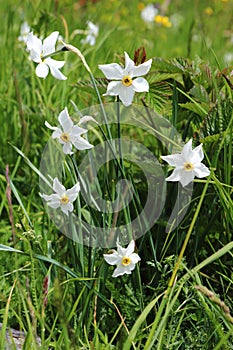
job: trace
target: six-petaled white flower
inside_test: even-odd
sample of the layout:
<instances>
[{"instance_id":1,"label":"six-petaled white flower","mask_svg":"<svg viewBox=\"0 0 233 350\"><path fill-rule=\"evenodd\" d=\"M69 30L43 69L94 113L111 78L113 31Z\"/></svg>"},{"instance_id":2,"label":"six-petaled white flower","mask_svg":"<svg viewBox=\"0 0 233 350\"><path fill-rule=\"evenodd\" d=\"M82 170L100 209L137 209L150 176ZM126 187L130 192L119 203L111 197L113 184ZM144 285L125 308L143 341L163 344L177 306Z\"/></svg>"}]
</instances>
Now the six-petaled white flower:
<instances>
[{"instance_id":1,"label":"six-petaled white flower","mask_svg":"<svg viewBox=\"0 0 233 350\"><path fill-rule=\"evenodd\" d=\"M204 154L202 148L202 144L201 144L192 150L192 139L190 139L186 145L182 148L181 154L174 154L166 156L161 156L162 159L166 161L170 165L175 167L173 172L165 181L180 181L183 187L187 185L193 181L194 177L202 178L208 176L210 173L209 169L205 165L200 162L204 159Z\"/></svg>"},{"instance_id":2,"label":"six-petaled white flower","mask_svg":"<svg viewBox=\"0 0 233 350\"><path fill-rule=\"evenodd\" d=\"M49 56L55 52L55 48L56 42L58 38L59 32L55 31L42 41L42 40L37 37L31 32L28 34L27 43L27 47L30 53L30 57L32 61L36 62L38 64L36 68L36 75L41 78L46 78L48 74L50 69L52 75L57 79L62 80L68 79L61 73L59 69L63 67L66 61L58 61L53 59Z\"/></svg>"},{"instance_id":3,"label":"six-petaled white flower","mask_svg":"<svg viewBox=\"0 0 233 350\"><path fill-rule=\"evenodd\" d=\"M20 37L19 35L18 40L25 43L26 45L27 41L28 35L30 33L30 29L31 31L29 24L28 26L28 22L25 21L21 26L20 31Z\"/></svg>"},{"instance_id":4,"label":"six-petaled white flower","mask_svg":"<svg viewBox=\"0 0 233 350\"><path fill-rule=\"evenodd\" d=\"M82 128L77 125L74 125L74 124L69 115L67 108L66 108L58 115L58 120L61 126L61 128L59 127L55 127L51 126L46 120L45 124L47 127L54 131L52 134L52 138L57 139L63 146L63 152L66 154L72 154L72 147L73 145L76 149L81 150L89 149L93 147L88 141L84 139L81 135L87 133L88 130Z\"/></svg>"},{"instance_id":5,"label":"six-petaled white flower","mask_svg":"<svg viewBox=\"0 0 233 350\"><path fill-rule=\"evenodd\" d=\"M136 264L141 260L138 254L134 253L135 245L135 243L133 239L129 244L127 248L125 248L121 247L119 243L117 243L117 251L113 249L113 253L109 254L105 254L103 255L106 262L111 265L117 265L117 266L113 273L112 277L117 277L124 274L131 274L132 270L134 270Z\"/></svg>"},{"instance_id":6,"label":"six-petaled white flower","mask_svg":"<svg viewBox=\"0 0 233 350\"><path fill-rule=\"evenodd\" d=\"M88 28L86 32L86 38L81 40L82 43L84 44L88 44L92 46L95 44L97 36L98 36L99 31L99 27L90 21L88 21L87 24Z\"/></svg>"},{"instance_id":7,"label":"six-petaled white flower","mask_svg":"<svg viewBox=\"0 0 233 350\"><path fill-rule=\"evenodd\" d=\"M116 63L101 65L99 65L99 69L103 72L107 79L116 81L111 81L108 85L106 95L115 96L119 95L120 100L122 101L125 106L129 106L132 103L135 92L149 92L149 85L146 79L140 77L147 74L151 67L152 59L149 60L137 66L133 62L125 51L125 68L121 67L120 65Z\"/></svg>"},{"instance_id":8,"label":"six-petaled white flower","mask_svg":"<svg viewBox=\"0 0 233 350\"><path fill-rule=\"evenodd\" d=\"M59 208L63 211L62 212L68 215L68 212L72 212L73 210L73 203L76 199L80 190L80 187L79 182L70 189L66 190L66 188L62 185L58 179L59 178L54 178L53 183L53 191L56 192L50 195L42 194L41 193L41 197L47 202L48 202L48 206L49 206L55 209Z\"/></svg>"}]
</instances>

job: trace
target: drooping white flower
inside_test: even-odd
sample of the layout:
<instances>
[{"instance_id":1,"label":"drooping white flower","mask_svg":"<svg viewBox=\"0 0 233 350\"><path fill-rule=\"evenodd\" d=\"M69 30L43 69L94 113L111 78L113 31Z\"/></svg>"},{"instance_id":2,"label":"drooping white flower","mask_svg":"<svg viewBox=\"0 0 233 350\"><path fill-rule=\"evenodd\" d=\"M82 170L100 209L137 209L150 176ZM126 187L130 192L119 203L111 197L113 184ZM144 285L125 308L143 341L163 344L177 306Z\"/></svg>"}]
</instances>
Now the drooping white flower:
<instances>
[{"instance_id":1,"label":"drooping white flower","mask_svg":"<svg viewBox=\"0 0 233 350\"><path fill-rule=\"evenodd\" d=\"M42 198L47 202L48 202L48 206L49 206L55 209L59 208L68 216L68 212L72 212L73 210L73 203L76 199L80 190L80 184L78 183L75 185L70 189L66 190L66 188L62 185L58 179L59 178L54 178L53 183L53 189L54 193L50 195L42 194L41 195Z\"/></svg>"},{"instance_id":2,"label":"drooping white flower","mask_svg":"<svg viewBox=\"0 0 233 350\"><path fill-rule=\"evenodd\" d=\"M82 128L77 125L74 125L74 124L69 115L67 108L65 106L65 109L61 111L61 112L58 117L58 120L61 126L61 128L59 127L55 127L51 126L46 120L45 125L50 129L55 131L51 134L53 139L58 139L58 140L63 146L63 152L66 154L72 154L72 147L73 145L76 149L81 150L89 149L93 147L88 141L84 139L81 135L87 133L88 130ZM86 117L87 119L88 121L88 117Z\"/></svg>"},{"instance_id":3,"label":"drooping white flower","mask_svg":"<svg viewBox=\"0 0 233 350\"><path fill-rule=\"evenodd\" d=\"M99 31L99 27L90 21L88 21L87 24L88 28L86 32L86 38L85 38L80 41L84 44L88 44L92 46L95 44L97 36L98 36Z\"/></svg>"},{"instance_id":4,"label":"drooping white flower","mask_svg":"<svg viewBox=\"0 0 233 350\"><path fill-rule=\"evenodd\" d=\"M37 37L31 31L28 35L27 42L27 47L30 53L30 58L38 64L36 68L36 75L41 78L46 78L48 74L50 69L52 75L57 79L62 80L68 79L61 73L59 69L63 67L66 61L57 61L48 56L55 52L55 48L56 42L58 38L59 32L55 31L42 41L42 40Z\"/></svg>"},{"instance_id":5,"label":"drooping white flower","mask_svg":"<svg viewBox=\"0 0 233 350\"><path fill-rule=\"evenodd\" d=\"M131 274L132 270L134 270L136 264L141 260L138 254L134 253L135 243L133 239L129 244L127 248L125 248L121 247L119 243L117 243L117 251L113 249L113 253L109 254L105 254L103 255L106 262L111 265L117 265L117 266L113 273L112 277L117 277L124 274Z\"/></svg>"},{"instance_id":6,"label":"drooping white flower","mask_svg":"<svg viewBox=\"0 0 233 350\"><path fill-rule=\"evenodd\" d=\"M173 172L165 181L180 181L183 187L187 185L192 182L195 177L202 178L208 176L210 173L209 169L205 165L200 162L204 159L204 154L202 148L202 144L201 144L192 150L192 138L185 145L182 150L180 154L174 154L166 156L161 156L162 159L166 161L170 165L175 167Z\"/></svg>"},{"instance_id":7,"label":"drooping white flower","mask_svg":"<svg viewBox=\"0 0 233 350\"><path fill-rule=\"evenodd\" d=\"M98 66L101 71L103 72L107 79L116 81L111 81L108 85L106 95L115 96L119 95L120 100L122 101L125 106L129 106L132 103L135 92L149 92L149 85L146 79L140 77L147 74L151 67L152 59L149 60L137 66L133 62L125 51L125 69L116 63L101 65Z\"/></svg>"},{"instance_id":8,"label":"drooping white flower","mask_svg":"<svg viewBox=\"0 0 233 350\"><path fill-rule=\"evenodd\" d=\"M158 9L152 4L148 4L147 6L142 9L141 13L141 17L144 21L149 23L154 21L155 17L158 13Z\"/></svg>"},{"instance_id":9,"label":"drooping white flower","mask_svg":"<svg viewBox=\"0 0 233 350\"><path fill-rule=\"evenodd\" d=\"M20 30L20 34L18 38L18 40L25 43L25 44L27 43L27 39L29 32L30 34L30 29L31 31L29 24L28 26L28 22L25 21L21 26Z\"/></svg>"}]
</instances>

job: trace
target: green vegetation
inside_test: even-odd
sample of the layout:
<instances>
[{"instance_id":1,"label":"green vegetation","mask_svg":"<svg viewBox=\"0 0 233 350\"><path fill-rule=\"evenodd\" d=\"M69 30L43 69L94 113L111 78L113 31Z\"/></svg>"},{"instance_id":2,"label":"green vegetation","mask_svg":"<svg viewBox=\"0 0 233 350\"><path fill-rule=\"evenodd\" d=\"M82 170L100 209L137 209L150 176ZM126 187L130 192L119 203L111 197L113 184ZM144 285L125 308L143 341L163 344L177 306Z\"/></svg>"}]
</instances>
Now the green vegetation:
<instances>
[{"instance_id":1,"label":"green vegetation","mask_svg":"<svg viewBox=\"0 0 233 350\"><path fill-rule=\"evenodd\" d=\"M105 0L97 1L37 1L0 1L1 14L0 93L1 122L0 183L1 202L0 249L0 349L4 349L6 329L10 327L26 333L24 349L106 349L233 350L233 273L232 269L233 247L233 173L232 162L233 128L233 52L232 48L233 36L232 22L233 4L232 0L192 0L158 1L161 14L168 16L171 26L143 22L140 11L150 2ZM45 125L45 120L53 126L58 126L57 116L66 107L76 123L81 115L90 114L98 120L104 108L108 120L115 97L103 96L109 83L97 65L115 62L124 64L124 50L133 60L136 50L145 47L146 60L153 59L152 66L146 78L150 86L149 92L135 93L134 102L147 117L144 124L138 113L138 125L121 124L121 130L114 124L100 126L91 121L81 126L88 129L88 141L96 147L108 139L109 154L114 150L113 139L122 136L141 144L158 159L156 174L158 183L163 173L166 178L172 170L159 156L169 154L192 138L193 148L202 143L205 156L203 162L210 170L210 176L194 180L187 212L174 230L169 220L181 187L175 182L163 182L159 192L155 194L155 201L163 206L155 224L136 238L136 251L141 259L131 274L112 278L113 268L106 263L102 254L111 253L108 248L81 244L85 230L81 223L78 229L70 219L65 236L50 217L40 195L41 158L52 132ZM81 194L73 207L79 221L84 221L91 225L108 229L129 224L143 208L150 188L140 166L145 157L147 171L154 176L154 162L143 153L138 154L135 147L129 159L118 159L115 154L109 163L100 167L98 195L106 200L107 205L117 198L117 182L125 177L132 182L133 201L116 215L108 210L101 212L91 206ZM73 51L62 51L52 58L67 61L61 70L68 80L58 81L50 74L43 80L35 74L36 63L28 59L29 54L24 43L18 40L21 26L26 20L36 36L44 38L58 30L64 41L78 48L84 56L92 74ZM47 180L60 172L65 185L69 188L82 179L78 168L89 151L85 150L62 158L59 153L47 153L54 165L50 174L43 173ZM86 37L87 20L99 25L99 33L93 46L81 41ZM168 149L157 134L172 124L178 134L167 134L170 141ZM87 193L95 184L90 180L96 169L91 157L87 176ZM123 119L126 109L118 107L116 116ZM135 236L128 228L126 244ZM79 237L75 240L68 238L68 234Z\"/></svg>"}]
</instances>

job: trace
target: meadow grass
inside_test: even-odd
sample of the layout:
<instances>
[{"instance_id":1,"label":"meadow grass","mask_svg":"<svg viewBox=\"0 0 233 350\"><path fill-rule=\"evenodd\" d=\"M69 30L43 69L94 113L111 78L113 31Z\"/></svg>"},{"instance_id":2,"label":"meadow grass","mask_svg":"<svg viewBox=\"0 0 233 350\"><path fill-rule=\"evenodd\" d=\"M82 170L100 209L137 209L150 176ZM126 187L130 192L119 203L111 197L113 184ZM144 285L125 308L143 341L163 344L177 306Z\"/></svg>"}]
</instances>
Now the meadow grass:
<instances>
[{"instance_id":1,"label":"meadow grass","mask_svg":"<svg viewBox=\"0 0 233 350\"><path fill-rule=\"evenodd\" d=\"M1 319L0 349L4 349L7 329L12 328L22 331L27 335L23 349L188 349L233 349L232 274L233 185L232 156L233 105L232 92L232 21L233 1L213 0L173 0L163 13L171 19L172 27L143 22L140 12L149 1L24 1L0 1L2 17L1 26L0 82L1 116L0 191L1 195L0 258L0 309ZM109 234L109 241L117 242L112 229L126 227L124 232L127 243L135 236L129 225L143 209L150 189L145 173L159 184L162 174L167 178L171 170L159 156L178 152L191 137L195 148L202 142L205 157L203 162L211 171L207 178L195 179L189 193L183 192L177 183L169 182L154 192L155 208L151 202L151 218L159 212L156 222L150 226L150 218L141 216L139 228L147 227L146 233L136 239L136 251L142 259L131 274L112 278L113 268L106 263L102 255L112 252L100 243L95 247L85 240L86 227L104 227ZM97 65L115 62L123 64L124 50L133 58L136 50L145 47L147 59L153 58L152 67L146 78L151 86L148 93L136 93L134 99L137 108L123 107L111 96L104 96L108 82ZM87 63L86 67L79 53L65 50L53 58L67 61L61 71L68 79L60 82L50 74L44 80L35 75L36 64L29 60L25 44L18 40L21 25L26 20L34 33L44 38L57 29L65 42L79 49ZM52 132L45 125L45 120L55 127L59 113L66 107L77 122L81 115L89 114L104 121L103 126L88 121L88 139L97 152L79 151L65 158L55 142L48 142ZM59 170L68 189L79 180L83 190L74 206L78 225L69 217L65 236L48 213L39 194L48 185ZM88 20L99 25L99 33L93 46L80 42L84 37ZM128 198L133 200L117 214L110 210L113 201L127 202ZM98 144L105 146L100 149L110 161L98 169L95 159L102 159ZM133 150L122 142L114 143L114 138L135 140ZM127 193L117 182L125 178L132 183ZM182 207L176 207L178 195L188 198ZM41 158L52 172L48 174L42 171ZM105 211L98 211L99 199L104 199ZM85 156L88 163L87 171L80 168ZM131 127L127 122L127 111L132 111ZM92 230L87 237L95 239L98 231ZM171 220L174 207L179 224ZM125 159L117 156L117 150L128 155ZM90 196L94 188L97 194L97 202ZM154 165L152 155L159 160ZM116 123L110 123L111 118L116 118ZM158 1L162 7L167 2Z\"/></svg>"}]
</instances>

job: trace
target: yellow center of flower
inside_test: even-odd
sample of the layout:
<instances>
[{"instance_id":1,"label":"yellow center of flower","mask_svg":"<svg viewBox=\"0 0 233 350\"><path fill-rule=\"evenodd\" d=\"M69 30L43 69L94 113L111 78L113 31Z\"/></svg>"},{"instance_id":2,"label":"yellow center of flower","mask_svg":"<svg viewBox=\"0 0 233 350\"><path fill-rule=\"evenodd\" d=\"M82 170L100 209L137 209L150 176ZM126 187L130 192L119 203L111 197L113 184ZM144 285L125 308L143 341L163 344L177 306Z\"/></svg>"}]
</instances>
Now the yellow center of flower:
<instances>
[{"instance_id":1,"label":"yellow center of flower","mask_svg":"<svg viewBox=\"0 0 233 350\"><path fill-rule=\"evenodd\" d=\"M123 264L121 265L127 266L131 263L131 259L128 257L123 257L121 263Z\"/></svg>"},{"instance_id":2,"label":"yellow center of flower","mask_svg":"<svg viewBox=\"0 0 233 350\"><path fill-rule=\"evenodd\" d=\"M194 169L194 167L192 163L186 163L184 164L184 168L186 171L190 171Z\"/></svg>"},{"instance_id":3,"label":"yellow center of flower","mask_svg":"<svg viewBox=\"0 0 233 350\"><path fill-rule=\"evenodd\" d=\"M70 138L69 134L67 133L62 133L60 137L62 141L66 143L69 142Z\"/></svg>"},{"instance_id":4,"label":"yellow center of flower","mask_svg":"<svg viewBox=\"0 0 233 350\"><path fill-rule=\"evenodd\" d=\"M133 81L131 77L129 76L124 76L122 80L123 85L127 86L128 87L132 85Z\"/></svg>"},{"instance_id":5,"label":"yellow center of flower","mask_svg":"<svg viewBox=\"0 0 233 350\"><path fill-rule=\"evenodd\" d=\"M68 204L69 203L69 199L67 195L64 195L64 196L60 198L61 205L62 204Z\"/></svg>"}]
</instances>

